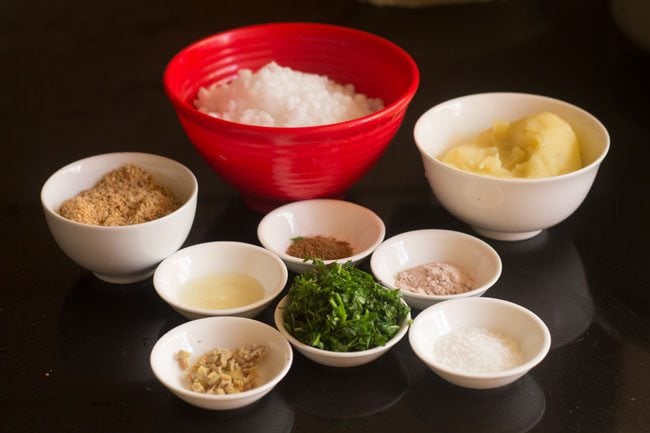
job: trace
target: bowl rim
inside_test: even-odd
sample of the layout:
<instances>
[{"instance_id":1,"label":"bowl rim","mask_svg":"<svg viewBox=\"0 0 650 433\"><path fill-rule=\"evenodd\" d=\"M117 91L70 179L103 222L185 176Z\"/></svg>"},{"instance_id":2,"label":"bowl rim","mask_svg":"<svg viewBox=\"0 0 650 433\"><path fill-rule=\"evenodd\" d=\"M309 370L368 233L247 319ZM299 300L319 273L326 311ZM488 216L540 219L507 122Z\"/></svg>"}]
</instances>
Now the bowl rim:
<instances>
[{"instance_id":1,"label":"bowl rim","mask_svg":"<svg viewBox=\"0 0 650 433\"><path fill-rule=\"evenodd\" d=\"M475 296L486 291L496 283L502 274L502 261L499 254L491 245L475 236L463 232L445 229L419 229L400 233L387 239L381 243L373 253L370 262L370 266L373 273L380 283L386 287L400 290L403 297L421 300L431 300L440 301ZM493 276L484 284L469 291L461 293L448 295L432 295L415 293L404 289L399 288L394 285L387 282L375 275L374 269L377 267L375 257L379 257L382 252L396 242L409 237L419 234L446 234L460 238L465 238L475 243L490 254L496 261L497 266Z\"/></svg>"},{"instance_id":2,"label":"bowl rim","mask_svg":"<svg viewBox=\"0 0 650 433\"><path fill-rule=\"evenodd\" d=\"M288 372L293 362L293 351L287 339L275 328L263 322L248 318L232 316L211 316L185 322L171 329L158 338L150 353L149 362L151 368L154 374L160 383L177 394L181 394L187 397L204 400L221 401L239 400L270 391L275 385L281 381ZM281 370L265 383L249 390L244 391L232 394L209 394L196 392L178 385L172 381L167 380L167 376L163 374L158 364L154 362L155 355L162 350L162 345L169 339L182 332L197 326L203 321L212 321L217 322L226 320L233 321L238 321L247 326L260 326L268 328L279 336L282 343L284 356L284 363ZM218 325L213 327L218 330Z\"/></svg>"},{"instance_id":3,"label":"bowl rim","mask_svg":"<svg viewBox=\"0 0 650 433\"><path fill-rule=\"evenodd\" d=\"M382 346L378 346L373 348L360 351L341 352L331 351L316 348L308 345L300 341L288 332L282 320L282 312L285 308L288 301L288 294L281 298L274 311L274 320L276 327L283 336L293 345L299 350L307 352L324 358L341 359L349 359L360 358L384 352L389 350L403 338L410 329L411 321L411 315L410 310L401 324L398 332ZM405 304L408 305L403 299L399 299Z\"/></svg>"},{"instance_id":4,"label":"bowl rim","mask_svg":"<svg viewBox=\"0 0 650 433\"><path fill-rule=\"evenodd\" d=\"M386 230L384 222L375 212L368 208L359 204L345 200L325 198L316 198L297 201L285 204L274 209L267 213L260 221L257 228L257 237L262 246L277 255L284 261L292 264L309 266L313 265L308 260L289 255L282 251L269 241L265 233L265 228L270 227L270 221L278 215L284 212L290 211L294 208L328 203L343 206L354 209L367 215L367 220L372 221L379 230L379 235L369 247L351 256L338 259L322 260L325 264L335 263L357 262L367 257L384 241Z\"/></svg>"},{"instance_id":5,"label":"bowl rim","mask_svg":"<svg viewBox=\"0 0 650 433\"><path fill-rule=\"evenodd\" d=\"M152 283L157 294L167 303L171 306L198 315L208 317L230 316L240 314L264 306L270 302L280 294L286 285L288 280L288 270L285 263L275 254L269 250L253 244L237 241L212 241L190 245L175 252L161 261L158 265L153 275ZM239 307L224 309L215 309L196 307L190 306L170 297L166 290L161 289L159 281L161 277L159 270L164 269L165 266L171 266L170 262L180 256L194 253L198 253L203 250L211 250L215 248L240 248L246 250L260 252L274 262L281 275L278 283L272 291L266 292L264 297L252 303ZM176 291L180 288L177 287L172 290Z\"/></svg>"},{"instance_id":6,"label":"bowl rim","mask_svg":"<svg viewBox=\"0 0 650 433\"><path fill-rule=\"evenodd\" d=\"M343 129L376 121L380 118L400 110L413 98L419 85L420 75L416 62L407 51L392 41L373 33L355 28L340 25L305 21L287 21L246 25L232 28L210 35L205 36L188 44L174 55L166 65L163 75L163 84L165 92L178 111L195 116L202 122L217 125L243 127L250 131L257 131L262 134L273 130L279 133L290 133L298 131L302 133L328 133L334 129ZM260 31L278 28L293 28L297 33L301 29L309 29L344 33L350 37L362 37L384 45L390 48L406 62L409 67L404 71L410 77L407 89L403 94L390 104L386 105L381 109L367 115L345 121L320 125L288 127L283 127L256 125L229 121L212 116L197 109L191 104L181 99L171 88L169 74L174 65L181 62L181 58L189 52L216 39L224 38L228 39L234 34L252 31ZM369 97L375 96L365 95Z\"/></svg>"},{"instance_id":7,"label":"bowl rim","mask_svg":"<svg viewBox=\"0 0 650 433\"><path fill-rule=\"evenodd\" d=\"M194 206L198 195L198 182L193 172L185 165L173 159L157 154L142 152L134 152L127 151L123 152L112 152L88 156L69 163L58 169L48 177L41 187L40 196L41 206L48 215L60 222L74 226L90 228L101 231L114 232L129 230L162 222L169 219L189 207ZM159 159L166 162L175 167L176 171L181 172L187 176L190 181L192 186L192 190L189 196L177 209L170 213L159 218L141 223L118 226L105 226L78 222L64 217L47 204L46 194L46 188L55 182L57 177L61 176L65 172L76 166L92 160L100 160L110 157L143 157ZM103 174L106 174L115 169L109 169ZM124 161L120 166L126 164Z\"/></svg>"},{"instance_id":8,"label":"bowl rim","mask_svg":"<svg viewBox=\"0 0 650 433\"><path fill-rule=\"evenodd\" d=\"M497 298L487 297L467 297L467 298L447 300L434 304L421 311L414 320L409 331L409 342L412 349L419 358L428 365L435 369L440 371L445 374L471 379L479 380L486 379L500 379L518 375L523 375L541 362L549 352L551 344L551 335L549 329L542 319L530 310L520 305L513 302ZM425 316L431 315L435 311L444 308L451 303L462 303L460 302L468 303L499 304L522 313L536 324L543 336L543 340L542 345L536 354L527 361L522 364L515 367L500 371L494 372L469 372L444 366L436 361L428 352L423 351L421 347L414 343L416 333L421 332L419 328Z\"/></svg>"},{"instance_id":9,"label":"bowl rim","mask_svg":"<svg viewBox=\"0 0 650 433\"><path fill-rule=\"evenodd\" d=\"M565 179L580 176L584 173L592 170L601 164L609 152L611 141L609 133L601 121L592 114L581 107L557 98L537 94L521 92L485 92L460 96L441 102L428 109L418 117L413 128L413 138L422 158L447 172L476 179L487 179L506 184L541 184L555 182ZM490 98L513 97L542 100L559 104L583 114L593 122L605 137L605 145L598 157L588 164L574 171L558 175L539 178L507 178L469 172L446 164L439 160L428 152L418 138L419 132L425 123L426 119L432 112L441 111L447 107L471 99Z\"/></svg>"}]
</instances>

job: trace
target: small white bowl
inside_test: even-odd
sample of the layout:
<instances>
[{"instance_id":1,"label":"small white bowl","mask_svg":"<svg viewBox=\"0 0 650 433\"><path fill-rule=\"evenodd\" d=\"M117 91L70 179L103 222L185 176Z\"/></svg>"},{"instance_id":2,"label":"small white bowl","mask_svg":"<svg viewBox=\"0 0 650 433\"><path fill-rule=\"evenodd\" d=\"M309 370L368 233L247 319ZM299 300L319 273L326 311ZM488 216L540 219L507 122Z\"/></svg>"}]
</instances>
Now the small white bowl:
<instances>
[{"instance_id":1,"label":"small white bowl","mask_svg":"<svg viewBox=\"0 0 650 433\"><path fill-rule=\"evenodd\" d=\"M157 155L132 152L121 152L94 156L71 163L55 172L44 184L41 191L41 201L48 227L57 244L69 258L83 268L89 270L102 280L118 284L130 283L145 279L153 274L156 266L163 259L179 249L187 237L192 226L196 210L198 186L195 176L187 167L173 160ZM179 209L161 218L140 224L121 226L102 226L79 223L65 218L58 213L62 202L92 187L107 173L127 163L134 163L148 171L158 182L167 187L183 204Z\"/></svg>"},{"instance_id":2,"label":"small white bowl","mask_svg":"<svg viewBox=\"0 0 650 433\"><path fill-rule=\"evenodd\" d=\"M291 347L284 337L273 327L252 319L237 317L209 317L187 322L169 331L159 339L153 348L150 357L150 364L154 374L162 384L181 399L195 406L213 410L226 410L239 408L255 402L271 391L289 371L293 358L293 353ZM181 368L176 356L179 350L190 352L190 365L196 362L204 353L216 348L227 348L233 350L248 344L263 344L268 346L268 350L264 358L256 368L257 376L257 386L253 389L234 394L219 395L199 393L191 390L186 382L187 371Z\"/></svg>"},{"instance_id":3,"label":"small white bowl","mask_svg":"<svg viewBox=\"0 0 650 433\"><path fill-rule=\"evenodd\" d=\"M411 317L410 314L405 318L400 329L394 337L387 341L385 345L362 351L348 352L339 352L323 350L313 347L301 342L291 335L285 327L283 317L283 311L289 299L285 296L280 301L275 310L274 317L275 325L282 335L290 342L293 347L306 357L319 364L332 367L353 367L363 365L371 362L378 358L387 352L405 336L408 330Z\"/></svg>"},{"instance_id":4,"label":"small white bowl","mask_svg":"<svg viewBox=\"0 0 650 433\"><path fill-rule=\"evenodd\" d=\"M400 271L433 262L445 262L458 266L468 273L474 280L474 288L468 292L452 295L434 295L420 294L405 290L400 290L403 297L409 306L422 310L435 303L449 299L483 295L499 279L502 269L502 264L498 253L487 243L473 236L456 231L432 229L426 229L402 233L386 240L373 252L371 259L371 270L375 277L384 286L396 289L395 276Z\"/></svg>"},{"instance_id":5,"label":"small white bowl","mask_svg":"<svg viewBox=\"0 0 650 433\"><path fill-rule=\"evenodd\" d=\"M501 240L523 240L539 234L543 229L556 225L571 215L581 204L587 195L594 181L599 168L609 149L610 141L607 130L594 116L575 106L560 100L542 96L518 93L485 93L456 98L435 106L420 116L414 128L414 138L422 159L427 180L433 192L444 208L483 236ZM583 165L581 169L558 176L534 179L500 178L470 173L447 165L438 160L451 148L475 136L482 131L491 127L495 120L512 121L543 111L548 111L557 114L572 126L580 142Z\"/></svg>"},{"instance_id":6,"label":"small white bowl","mask_svg":"<svg viewBox=\"0 0 650 433\"><path fill-rule=\"evenodd\" d=\"M337 262L342 263L350 261L354 264L358 263L370 255L383 240L385 235L385 227L383 221L371 210L351 202L331 199L314 199L295 202L277 208L270 212L260 221L257 231L258 239L263 246L278 255L286 264L290 270L296 273L302 273L312 269L312 265L299 258L288 255L286 251L294 238L320 235L325 236L332 236L340 240L349 241L354 255L336 260L324 260L325 263Z\"/></svg>"},{"instance_id":7,"label":"small white bowl","mask_svg":"<svg viewBox=\"0 0 650 433\"><path fill-rule=\"evenodd\" d=\"M548 328L539 317L527 309L511 302L487 297L472 297L444 301L425 309L416 316L409 331L409 342L416 355L439 376L449 382L462 387L480 389L497 388L514 382L543 360L550 348L551 338ZM474 373L449 368L440 364L434 357L434 346L438 338L448 333L467 327L483 328L509 336L517 342L525 360L523 364L500 372Z\"/></svg>"},{"instance_id":8,"label":"small white bowl","mask_svg":"<svg viewBox=\"0 0 650 433\"><path fill-rule=\"evenodd\" d=\"M275 254L261 247L247 243L218 241L194 245L180 250L162 261L154 273L153 282L155 289L159 296L173 308L188 319L193 319L211 316L229 316L254 317L267 307L275 297L279 295L287 283L288 273L286 266ZM184 284L193 279L218 272L232 272L246 275L255 279L263 286L265 293L262 299L250 304L236 308L222 309L201 308L184 304L179 297Z\"/></svg>"}]
</instances>

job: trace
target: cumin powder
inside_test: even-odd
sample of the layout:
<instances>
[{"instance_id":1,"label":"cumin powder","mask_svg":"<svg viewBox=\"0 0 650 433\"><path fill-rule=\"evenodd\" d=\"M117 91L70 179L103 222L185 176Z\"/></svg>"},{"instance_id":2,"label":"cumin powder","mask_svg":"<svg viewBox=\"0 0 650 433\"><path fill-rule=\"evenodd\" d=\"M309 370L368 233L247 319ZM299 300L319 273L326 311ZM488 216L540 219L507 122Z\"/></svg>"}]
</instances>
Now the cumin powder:
<instances>
[{"instance_id":1,"label":"cumin powder","mask_svg":"<svg viewBox=\"0 0 650 433\"><path fill-rule=\"evenodd\" d=\"M180 207L180 203L173 195L169 189L155 181L150 173L135 164L128 163L104 175L93 188L83 191L76 196L65 201L61 206L59 212L63 217L80 223L104 226L122 226L143 223L160 218L172 212Z\"/></svg>"},{"instance_id":2,"label":"cumin powder","mask_svg":"<svg viewBox=\"0 0 650 433\"><path fill-rule=\"evenodd\" d=\"M353 250L349 242L344 240L340 240L331 236L315 235L317 236L301 237L293 239L286 252L289 255L304 259L310 259L317 258L323 260L333 260L353 256Z\"/></svg>"}]
</instances>

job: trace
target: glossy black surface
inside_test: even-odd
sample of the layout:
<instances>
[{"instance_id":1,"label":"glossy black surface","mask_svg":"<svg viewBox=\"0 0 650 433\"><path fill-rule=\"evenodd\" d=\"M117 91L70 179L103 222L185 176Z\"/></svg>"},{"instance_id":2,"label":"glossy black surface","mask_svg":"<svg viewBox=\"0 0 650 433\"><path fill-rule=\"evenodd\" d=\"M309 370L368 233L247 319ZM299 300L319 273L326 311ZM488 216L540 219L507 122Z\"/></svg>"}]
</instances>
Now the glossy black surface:
<instances>
[{"instance_id":1,"label":"glossy black surface","mask_svg":"<svg viewBox=\"0 0 650 433\"><path fill-rule=\"evenodd\" d=\"M0 108L2 162L0 230L2 235L0 309L0 431L15 432L460 432L594 432L639 433L650 431L650 268L649 195L650 53L622 30L612 12L635 2L514 0L418 9L382 8L346 0L267 1L102 1L20 2L11 0L0 5L0 50L2 54ZM431 195L411 133L416 118L432 105L463 94L502 90L538 93L566 100L594 113L609 129L613 146L586 201L572 217L532 240L513 243L489 241L503 257L503 276L487 295L520 303L543 317L552 332L553 346L544 362L510 387L488 391L471 391L448 385L427 369L413 354L406 338L386 356L367 366L343 371L321 367L296 354L294 365L285 380L260 403L234 412L215 413L190 407L158 384L148 365L149 352L159 335L185 320L156 296L150 279L131 285L108 285L74 264L58 249L46 227L39 201L40 187L57 168L85 156L123 150L145 151L172 157L194 170L200 185L198 212L186 245L215 240L256 242L256 226L262 216L244 208L235 192L207 167L187 141L163 92L160 79L166 62L181 48L202 36L245 24L290 20L317 21L357 27L389 38L410 52L421 69L421 84L399 134L374 169L350 190L346 198L375 210L386 222L387 236L423 227L471 231L443 210ZM258 318L271 324L270 309Z\"/></svg>"}]
</instances>

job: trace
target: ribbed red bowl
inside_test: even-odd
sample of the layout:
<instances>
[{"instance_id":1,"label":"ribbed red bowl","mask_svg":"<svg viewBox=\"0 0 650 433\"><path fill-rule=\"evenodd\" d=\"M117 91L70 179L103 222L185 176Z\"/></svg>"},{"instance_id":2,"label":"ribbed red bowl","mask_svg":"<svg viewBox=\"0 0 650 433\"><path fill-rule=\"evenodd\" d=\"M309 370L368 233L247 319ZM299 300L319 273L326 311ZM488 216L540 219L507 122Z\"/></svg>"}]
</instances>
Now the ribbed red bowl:
<instances>
[{"instance_id":1,"label":"ribbed red bowl","mask_svg":"<svg viewBox=\"0 0 650 433\"><path fill-rule=\"evenodd\" d=\"M290 201L326 197L339 197L368 171L379 158L401 125L407 107L413 97L419 82L419 72L413 59L402 49L388 40L360 30L331 25L310 23L275 23L243 27L213 35L190 45L173 57L164 73L165 90L189 139L213 169L240 192L245 203L253 209L266 211ZM242 67L257 70L272 60L300 71L325 75L342 84L353 83L357 92L383 99L386 108L367 116L349 121L326 125L305 127L267 127L230 122L207 115L194 108L193 102L200 87L231 80Z\"/></svg>"}]
</instances>

